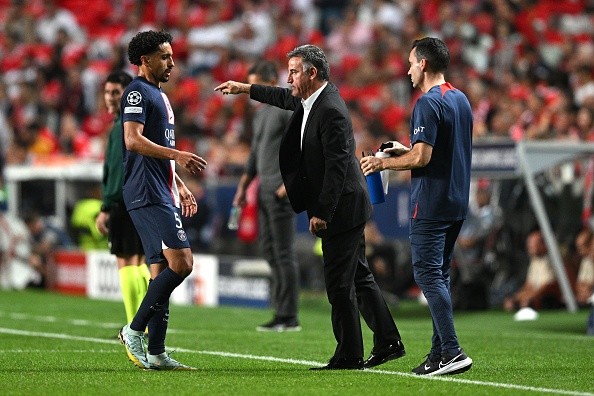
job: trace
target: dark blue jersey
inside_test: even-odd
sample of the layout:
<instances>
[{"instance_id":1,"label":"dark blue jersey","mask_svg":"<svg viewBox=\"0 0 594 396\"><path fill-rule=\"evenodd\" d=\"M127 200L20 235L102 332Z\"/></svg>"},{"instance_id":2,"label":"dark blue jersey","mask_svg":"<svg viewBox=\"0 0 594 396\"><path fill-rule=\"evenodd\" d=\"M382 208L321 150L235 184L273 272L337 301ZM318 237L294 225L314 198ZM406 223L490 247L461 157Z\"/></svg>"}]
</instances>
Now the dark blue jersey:
<instances>
[{"instance_id":1,"label":"dark blue jersey","mask_svg":"<svg viewBox=\"0 0 594 396\"><path fill-rule=\"evenodd\" d=\"M425 167L411 170L411 218L450 221L464 219L467 213L470 181L473 119L471 107L465 95L448 83L432 87L425 95L420 97L415 105L411 119L411 145L424 141L433 147L431 159Z\"/></svg>"},{"instance_id":2,"label":"dark blue jersey","mask_svg":"<svg viewBox=\"0 0 594 396\"><path fill-rule=\"evenodd\" d=\"M175 164L174 160L159 159L145 156L126 150L124 144L124 175L123 194L125 203L128 210L151 204L166 203L179 207L179 196L175 179ZM167 96L158 87L141 77L136 77L126 88L121 100L121 109L122 125L129 121L134 121L144 124L143 136L156 144L171 148L175 148L174 114Z\"/></svg>"}]
</instances>

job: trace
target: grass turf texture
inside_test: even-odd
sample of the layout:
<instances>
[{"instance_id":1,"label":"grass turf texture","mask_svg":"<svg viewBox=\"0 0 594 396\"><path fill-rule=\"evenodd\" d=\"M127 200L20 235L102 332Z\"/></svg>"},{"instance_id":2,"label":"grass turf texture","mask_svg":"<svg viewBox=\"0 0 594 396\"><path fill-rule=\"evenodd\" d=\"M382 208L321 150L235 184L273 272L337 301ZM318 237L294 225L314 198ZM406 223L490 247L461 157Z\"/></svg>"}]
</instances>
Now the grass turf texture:
<instances>
[{"instance_id":1,"label":"grass turf texture","mask_svg":"<svg viewBox=\"0 0 594 396\"><path fill-rule=\"evenodd\" d=\"M140 370L127 360L123 346L118 343L116 335L124 320L123 305L118 302L97 301L38 291L11 292L0 290L0 395L92 395L169 394L186 395L380 395L384 394L411 395L491 395L592 394L594 390L594 337L585 336L586 310L573 314L562 311L541 311L539 320L532 322L514 322L511 314L497 311L477 312L456 312L456 326L462 345L475 362L473 368L465 374L432 378L411 376L410 370L421 362L429 349L431 326L428 310L414 302L405 302L392 310L408 351L405 357L379 366L377 370L314 372L307 370L313 365L326 363L334 350L335 344L330 325L330 307L324 295L304 293L301 298L300 320L304 330L294 333L263 333L254 331L256 326L270 319L270 310L230 307L211 308L172 306L167 344L168 349L178 349L173 358L200 369L194 372L157 372ZM372 348L371 334L364 325L365 356Z\"/></svg>"}]
</instances>

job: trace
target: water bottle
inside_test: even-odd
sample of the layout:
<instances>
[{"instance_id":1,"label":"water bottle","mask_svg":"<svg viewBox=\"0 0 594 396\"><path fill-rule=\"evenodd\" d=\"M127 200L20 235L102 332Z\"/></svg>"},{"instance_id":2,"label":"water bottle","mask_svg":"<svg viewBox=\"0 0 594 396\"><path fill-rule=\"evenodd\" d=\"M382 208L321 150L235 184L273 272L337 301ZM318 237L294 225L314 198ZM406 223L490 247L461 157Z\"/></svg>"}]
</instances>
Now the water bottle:
<instances>
[{"instance_id":1,"label":"water bottle","mask_svg":"<svg viewBox=\"0 0 594 396\"><path fill-rule=\"evenodd\" d=\"M241 214L242 208L238 206L232 206L230 212L228 221L227 225L228 229L233 230L237 230L239 227L239 218Z\"/></svg>"}]
</instances>

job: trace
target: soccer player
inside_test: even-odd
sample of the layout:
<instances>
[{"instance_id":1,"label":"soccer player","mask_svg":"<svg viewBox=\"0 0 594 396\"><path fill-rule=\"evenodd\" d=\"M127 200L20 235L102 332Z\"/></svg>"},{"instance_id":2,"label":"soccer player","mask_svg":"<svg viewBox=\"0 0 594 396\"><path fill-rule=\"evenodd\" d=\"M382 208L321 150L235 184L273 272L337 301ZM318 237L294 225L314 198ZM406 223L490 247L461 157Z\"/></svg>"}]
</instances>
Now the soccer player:
<instances>
[{"instance_id":1,"label":"soccer player","mask_svg":"<svg viewBox=\"0 0 594 396\"><path fill-rule=\"evenodd\" d=\"M176 163L193 175L205 169L206 161L193 153L175 150L175 122L173 110L166 95L161 89L161 84L168 81L174 66L171 34L164 32L148 31L138 32L130 41L128 49L129 62L139 67L138 75L127 87L122 97L121 106L124 142L124 173L123 196L128 211L141 238L147 262L150 266L152 280L149 284L146 294L132 321L120 330L119 337L126 349L128 357L136 366L147 369L166 370L193 370L194 368L180 363L170 357L165 350L165 342L169 313L169 299L172 292L191 273L193 265L192 252L179 216L192 216L198 211L195 198L176 173L175 168ZM148 324L148 355L145 351L144 331Z\"/></svg>"},{"instance_id":2,"label":"soccer player","mask_svg":"<svg viewBox=\"0 0 594 396\"><path fill-rule=\"evenodd\" d=\"M131 322L146 292L150 275L148 268L144 261L144 254L141 240L127 211L123 199L122 191L123 179L122 127L120 116L120 101L125 88L132 81L132 77L124 71L117 71L109 74L104 84L104 99L107 111L115 116L113 125L109 135L103 168L102 195L102 202L101 211L96 219L96 227L102 235L109 235L110 250L116 257L117 262L122 296L127 322Z\"/></svg>"},{"instance_id":3,"label":"soccer player","mask_svg":"<svg viewBox=\"0 0 594 396\"><path fill-rule=\"evenodd\" d=\"M412 371L419 375L457 374L471 369L472 361L460 347L454 326L449 272L453 249L467 212L469 198L473 120L471 107L465 95L446 81L444 75L449 63L449 52L445 43L435 38L425 38L414 41L409 56L409 72L413 86L424 93L415 104L410 124L410 137L412 148L403 148L398 142L385 152L393 151L397 155L386 158L365 157L359 162L365 175L386 169L399 170L411 170L410 238L414 278L427 299L433 322L433 333L431 350L425 361Z\"/></svg>"}]
</instances>

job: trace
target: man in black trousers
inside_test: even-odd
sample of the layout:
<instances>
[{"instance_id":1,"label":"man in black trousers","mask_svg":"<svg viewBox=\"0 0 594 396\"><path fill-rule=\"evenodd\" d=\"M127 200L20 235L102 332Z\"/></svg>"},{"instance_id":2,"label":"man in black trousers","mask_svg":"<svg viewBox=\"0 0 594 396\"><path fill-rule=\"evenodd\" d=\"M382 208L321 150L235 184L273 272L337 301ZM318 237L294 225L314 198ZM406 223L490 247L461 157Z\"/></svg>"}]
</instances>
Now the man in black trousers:
<instances>
[{"instance_id":1,"label":"man in black trousers","mask_svg":"<svg viewBox=\"0 0 594 396\"><path fill-rule=\"evenodd\" d=\"M350 117L345 103L335 86L329 82L329 66L324 52L314 45L304 45L296 48L288 54L288 79L290 89L228 81L214 88L224 94L248 93L252 99L293 111L280 147L279 158L280 169L290 202L295 212L307 211L310 233L322 239L326 291L332 308L332 325L337 344L334 354L326 366L311 368L316 370L357 369L373 367L404 355L405 351L396 325L369 268L365 255L364 227L371 214L371 206L364 178L355 155L355 145ZM363 361L363 343L359 311L374 334L374 346L368 359Z\"/></svg>"}]
</instances>

